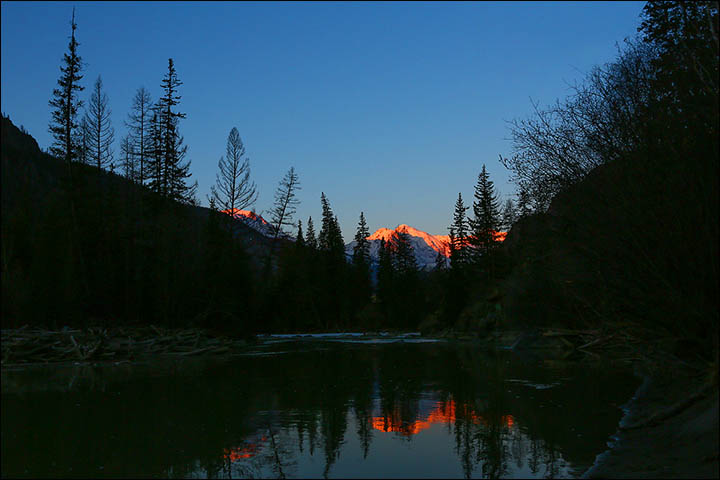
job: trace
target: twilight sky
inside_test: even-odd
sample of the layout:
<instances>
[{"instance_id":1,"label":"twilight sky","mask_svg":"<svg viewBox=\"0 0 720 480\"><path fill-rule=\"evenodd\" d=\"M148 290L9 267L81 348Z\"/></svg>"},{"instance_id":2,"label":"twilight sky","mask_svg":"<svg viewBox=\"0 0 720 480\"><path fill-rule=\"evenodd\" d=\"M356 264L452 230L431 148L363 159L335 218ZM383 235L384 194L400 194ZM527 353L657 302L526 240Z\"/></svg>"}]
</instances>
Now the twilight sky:
<instances>
[{"instance_id":1,"label":"twilight sky","mask_svg":"<svg viewBox=\"0 0 720 480\"><path fill-rule=\"evenodd\" d=\"M135 90L144 85L157 100L169 57L173 58L182 85L180 110L188 115L181 125L194 178L199 182L198 196L204 206L231 128L238 127L260 194L255 210L261 213L271 208L276 185L291 165L298 171L302 187L296 220L320 222L320 195L323 190L339 220L346 243L353 239L360 211L364 211L371 231L404 223L433 234L447 234L458 191L470 205L474 186L483 162L503 196L514 192L508 173L498 161L498 155L508 156L512 149L507 121L531 114L531 99L546 105L569 94L568 84L580 79L594 65L613 60L617 43L635 33L644 2L384 2L252 3L238 2L1 2L1 106L17 126L22 124L44 149L50 145L48 102L58 79L62 55L67 51L72 8L75 4L79 52L85 63L83 99L87 100L91 86L100 74L110 101L116 137L115 156L119 159L119 139L127 133L124 124Z\"/></svg>"}]
</instances>

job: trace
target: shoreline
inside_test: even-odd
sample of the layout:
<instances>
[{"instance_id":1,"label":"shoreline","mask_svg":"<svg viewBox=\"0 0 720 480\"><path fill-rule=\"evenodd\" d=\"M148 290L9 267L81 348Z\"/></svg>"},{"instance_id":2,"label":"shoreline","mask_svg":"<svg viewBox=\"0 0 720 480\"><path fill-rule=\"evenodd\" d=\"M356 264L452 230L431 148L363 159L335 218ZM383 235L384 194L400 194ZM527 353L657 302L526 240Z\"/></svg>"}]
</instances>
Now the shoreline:
<instances>
[{"instance_id":1,"label":"shoreline","mask_svg":"<svg viewBox=\"0 0 720 480\"><path fill-rule=\"evenodd\" d=\"M643 381L631 399L622 406L627 411L619 422L617 431L610 437L607 450L598 454L592 466L580 478L718 478L718 382L709 382L701 375L686 368L672 368L663 374L642 373Z\"/></svg>"}]
</instances>

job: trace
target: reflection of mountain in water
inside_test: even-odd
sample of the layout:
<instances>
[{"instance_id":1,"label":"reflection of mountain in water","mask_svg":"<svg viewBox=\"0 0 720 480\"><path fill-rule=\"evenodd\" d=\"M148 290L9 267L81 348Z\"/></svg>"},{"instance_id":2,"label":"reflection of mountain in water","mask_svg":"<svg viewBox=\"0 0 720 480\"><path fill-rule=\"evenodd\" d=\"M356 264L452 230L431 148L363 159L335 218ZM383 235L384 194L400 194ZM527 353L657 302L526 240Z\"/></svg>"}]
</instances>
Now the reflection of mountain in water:
<instances>
[{"instance_id":1,"label":"reflection of mountain in water","mask_svg":"<svg viewBox=\"0 0 720 480\"><path fill-rule=\"evenodd\" d=\"M424 402L430 404L431 408L428 413L424 415L423 400L419 404L419 411L418 418L411 423L403 422L401 413L397 409L385 415L373 416L372 421L373 429L385 432L396 432L406 436L418 434L436 424L454 425L457 421L468 421L474 424L488 425L488 421L465 404L459 405L453 400ZM501 421L505 427L511 428L514 423L513 415L503 415Z\"/></svg>"},{"instance_id":2,"label":"reflection of mountain in water","mask_svg":"<svg viewBox=\"0 0 720 480\"><path fill-rule=\"evenodd\" d=\"M358 344L323 341L261 346L257 350L280 349L282 354L237 357L223 364L186 361L165 370L137 365L87 370L71 369L68 379L61 379L56 368L52 373L64 391L23 391L17 394L3 390L2 436L12 435L13 442L2 442L2 476L69 476L250 477L389 476L438 476L532 477L569 475L590 465L616 427L621 411L610 404L624 402L636 386L634 378L571 363L545 364L504 353L481 352L472 346L410 343ZM23 372L4 372L3 385L20 384Z\"/></svg>"}]
</instances>

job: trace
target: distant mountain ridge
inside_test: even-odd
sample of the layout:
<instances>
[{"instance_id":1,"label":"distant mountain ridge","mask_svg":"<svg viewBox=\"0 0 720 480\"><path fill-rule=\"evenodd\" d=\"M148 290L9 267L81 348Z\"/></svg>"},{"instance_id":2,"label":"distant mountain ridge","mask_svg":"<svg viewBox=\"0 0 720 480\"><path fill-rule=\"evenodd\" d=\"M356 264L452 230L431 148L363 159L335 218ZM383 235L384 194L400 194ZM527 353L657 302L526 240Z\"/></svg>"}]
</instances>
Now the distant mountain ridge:
<instances>
[{"instance_id":1,"label":"distant mountain ridge","mask_svg":"<svg viewBox=\"0 0 720 480\"><path fill-rule=\"evenodd\" d=\"M232 216L237 219L242 221L246 225L265 236L270 237L274 236L275 232L273 226L268 223L262 216L257 214L253 211L247 210L234 209L233 213L229 208L228 210L224 210L221 212Z\"/></svg>"},{"instance_id":2,"label":"distant mountain ridge","mask_svg":"<svg viewBox=\"0 0 720 480\"><path fill-rule=\"evenodd\" d=\"M417 264L419 268L429 270L435 267L439 253L445 258L445 263L449 263L450 249L450 242L449 235L433 235L405 224L400 224L395 229L381 228L377 230L367 238L370 244L370 256L373 264L377 264L379 257L379 252L381 240L389 242L401 232L408 234L415 254ZM260 215L253 211L236 209L232 216L266 237L272 237L275 229ZM352 241L345 246L346 259L351 260L356 242ZM497 236L501 241L505 239L506 232L498 232ZM290 240L294 240L294 238L284 233L282 236ZM223 213L231 214L230 210L224 210Z\"/></svg>"},{"instance_id":3,"label":"distant mountain ridge","mask_svg":"<svg viewBox=\"0 0 720 480\"><path fill-rule=\"evenodd\" d=\"M433 235L405 224L400 224L393 230L386 228L380 228L367 238L370 243L370 255L373 262L377 263L379 256L379 252L381 240L388 242L400 232L407 233L414 251L418 267L422 269L431 269L435 267L436 261L439 253L444 257L446 264L449 257L449 236L445 235ZM353 241L346 245L346 254L352 257L353 250L357 242Z\"/></svg>"}]
</instances>

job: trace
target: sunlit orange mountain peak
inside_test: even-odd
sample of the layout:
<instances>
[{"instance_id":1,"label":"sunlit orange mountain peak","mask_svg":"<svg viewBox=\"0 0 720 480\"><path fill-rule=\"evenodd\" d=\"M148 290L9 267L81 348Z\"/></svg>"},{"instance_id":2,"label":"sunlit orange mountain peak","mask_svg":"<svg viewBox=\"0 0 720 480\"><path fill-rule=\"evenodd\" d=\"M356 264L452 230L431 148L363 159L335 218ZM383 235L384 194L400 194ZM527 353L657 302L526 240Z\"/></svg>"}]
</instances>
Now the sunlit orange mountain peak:
<instances>
[{"instance_id":1,"label":"sunlit orange mountain peak","mask_svg":"<svg viewBox=\"0 0 720 480\"><path fill-rule=\"evenodd\" d=\"M377 263L379 256L379 247L382 239L386 242L392 241L400 231L408 234L414 251L417 263L420 268L429 269L434 268L438 258L439 253L448 261L450 254L450 240L448 235L433 235L406 224L400 224L394 229L380 228L366 238L370 241L370 256ZM346 252L349 259L357 242L354 241L346 245ZM500 241L504 240L507 232L496 232L496 239Z\"/></svg>"},{"instance_id":2,"label":"sunlit orange mountain peak","mask_svg":"<svg viewBox=\"0 0 720 480\"><path fill-rule=\"evenodd\" d=\"M261 216L252 211L247 210L233 209L229 209L221 211L226 214L231 215L236 218L247 218L253 220L258 220L263 223L269 225L267 221Z\"/></svg>"},{"instance_id":3,"label":"sunlit orange mountain peak","mask_svg":"<svg viewBox=\"0 0 720 480\"><path fill-rule=\"evenodd\" d=\"M446 256L449 256L449 247L447 241L447 236L433 235L415 228L406 224L400 224L393 230L386 228L380 228L367 238L369 240L380 240L389 241L400 232L406 233L412 237L416 237L423 240L425 244L431 248L436 252L439 252Z\"/></svg>"},{"instance_id":4,"label":"sunlit orange mountain peak","mask_svg":"<svg viewBox=\"0 0 720 480\"><path fill-rule=\"evenodd\" d=\"M220 212L233 216L235 218L240 220L253 229L266 236L274 236L274 229L262 216L252 211L237 209L227 209Z\"/></svg>"}]
</instances>

